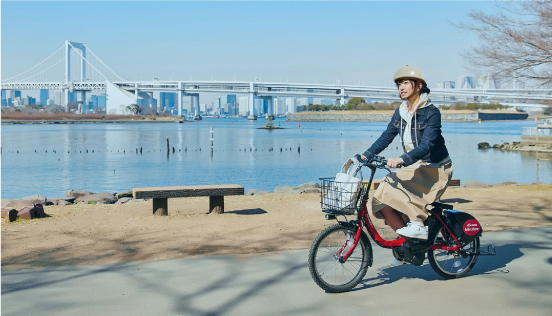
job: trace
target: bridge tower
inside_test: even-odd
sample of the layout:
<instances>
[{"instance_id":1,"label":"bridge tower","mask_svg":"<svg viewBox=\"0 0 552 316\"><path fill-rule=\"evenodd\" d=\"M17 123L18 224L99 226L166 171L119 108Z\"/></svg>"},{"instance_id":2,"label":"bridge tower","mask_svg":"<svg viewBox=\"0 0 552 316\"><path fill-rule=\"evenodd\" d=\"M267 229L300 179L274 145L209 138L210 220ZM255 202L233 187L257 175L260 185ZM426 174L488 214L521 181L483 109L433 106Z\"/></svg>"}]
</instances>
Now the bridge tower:
<instances>
[{"instance_id":1,"label":"bridge tower","mask_svg":"<svg viewBox=\"0 0 552 316\"><path fill-rule=\"evenodd\" d=\"M63 86L64 94L63 92L64 98L63 105L65 105L67 112L68 110L67 106L69 102L69 94L73 92L71 83L72 81L70 68L71 64L70 62L71 58L71 49L80 50L76 52L80 55L80 76L79 81L84 83L86 76L86 69L85 65L87 49L85 43L74 42L66 40L65 43L65 81ZM86 91L82 90L80 93L80 100L83 112L86 102Z\"/></svg>"}]
</instances>

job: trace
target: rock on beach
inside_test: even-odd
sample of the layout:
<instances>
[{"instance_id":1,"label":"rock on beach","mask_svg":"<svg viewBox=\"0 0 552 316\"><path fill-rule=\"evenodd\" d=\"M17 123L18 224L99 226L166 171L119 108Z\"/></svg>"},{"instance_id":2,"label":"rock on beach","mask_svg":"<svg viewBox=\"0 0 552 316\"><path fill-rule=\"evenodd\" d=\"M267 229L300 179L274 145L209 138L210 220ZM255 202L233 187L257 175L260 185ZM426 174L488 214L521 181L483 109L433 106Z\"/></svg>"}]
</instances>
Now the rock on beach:
<instances>
[{"instance_id":1,"label":"rock on beach","mask_svg":"<svg viewBox=\"0 0 552 316\"><path fill-rule=\"evenodd\" d=\"M84 203L94 203L94 202L98 204L113 204L117 202L117 198L111 193L107 192L93 194L82 196L75 200L79 203L83 202Z\"/></svg>"}]
</instances>

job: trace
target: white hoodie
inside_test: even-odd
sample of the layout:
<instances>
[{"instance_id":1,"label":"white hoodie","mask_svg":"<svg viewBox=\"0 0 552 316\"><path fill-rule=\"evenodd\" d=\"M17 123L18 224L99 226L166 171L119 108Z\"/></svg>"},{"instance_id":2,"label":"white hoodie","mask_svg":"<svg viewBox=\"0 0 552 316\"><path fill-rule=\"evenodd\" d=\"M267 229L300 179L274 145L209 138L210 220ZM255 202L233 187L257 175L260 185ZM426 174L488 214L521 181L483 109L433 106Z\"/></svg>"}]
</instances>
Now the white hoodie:
<instances>
[{"instance_id":1,"label":"white hoodie","mask_svg":"<svg viewBox=\"0 0 552 316\"><path fill-rule=\"evenodd\" d=\"M411 151L414 147L413 141L411 137L412 135L412 118L417 110L428 106L431 102L427 93L421 94L418 102L414 108L412 112L409 111L408 104L406 100L401 103L399 110L400 117L407 122L406 128L404 130L405 132L401 135L403 143L405 148L405 152ZM402 130L402 120L401 121L401 132Z\"/></svg>"}]
</instances>

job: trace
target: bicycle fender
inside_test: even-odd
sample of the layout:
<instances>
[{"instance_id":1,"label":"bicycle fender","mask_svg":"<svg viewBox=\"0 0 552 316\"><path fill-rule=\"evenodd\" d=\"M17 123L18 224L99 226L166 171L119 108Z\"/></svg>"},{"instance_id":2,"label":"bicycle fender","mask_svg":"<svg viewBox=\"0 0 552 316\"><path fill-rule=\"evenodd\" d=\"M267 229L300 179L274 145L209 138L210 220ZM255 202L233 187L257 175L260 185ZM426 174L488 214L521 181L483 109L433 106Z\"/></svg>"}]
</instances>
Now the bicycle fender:
<instances>
[{"instance_id":1,"label":"bicycle fender","mask_svg":"<svg viewBox=\"0 0 552 316\"><path fill-rule=\"evenodd\" d=\"M362 229L360 237L367 246L367 251L369 255L368 258L368 266L372 267L373 259L373 252L372 248L371 243L365 231L363 230ZM358 225L356 225L355 221L346 222L344 221L338 221L339 225L350 229L354 229L354 230L358 229Z\"/></svg>"}]
</instances>

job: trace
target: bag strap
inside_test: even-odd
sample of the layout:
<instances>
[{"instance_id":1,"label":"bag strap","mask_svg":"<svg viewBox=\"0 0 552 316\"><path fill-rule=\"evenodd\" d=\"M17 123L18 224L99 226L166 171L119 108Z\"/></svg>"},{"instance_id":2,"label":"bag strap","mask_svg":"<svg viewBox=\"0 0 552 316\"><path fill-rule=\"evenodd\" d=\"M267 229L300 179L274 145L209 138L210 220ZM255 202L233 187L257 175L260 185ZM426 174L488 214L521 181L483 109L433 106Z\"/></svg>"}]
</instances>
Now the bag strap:
<instances>
[{"instance_id":1,"label":"bag strap","mask_svg":"<svg viewBox=\"0 0 552 316\"><path fill-rule=\"evenodd\" d=\"M360 163L357 159L351 158L350 157L344 164L340 172L351 175L350 173L350 172L352 169L354 173L352 175L354 177L356 177L358 167L360 164Z\"/></svg>"}]
</instances>

